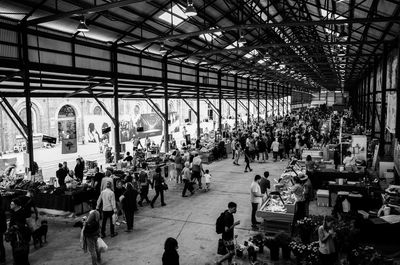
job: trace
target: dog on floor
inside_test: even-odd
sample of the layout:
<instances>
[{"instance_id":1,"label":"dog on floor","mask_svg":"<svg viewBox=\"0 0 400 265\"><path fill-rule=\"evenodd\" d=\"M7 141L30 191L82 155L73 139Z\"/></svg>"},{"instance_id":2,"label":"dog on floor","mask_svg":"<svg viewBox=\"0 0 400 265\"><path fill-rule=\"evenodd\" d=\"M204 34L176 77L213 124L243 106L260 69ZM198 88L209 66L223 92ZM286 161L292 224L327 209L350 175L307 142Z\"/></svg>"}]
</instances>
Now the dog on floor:
<instances>
[{"instance_id":1,"label":"dog on floor","mask_svg":"<svg viewBox=\"0 0 400 265\"><path fill-rule=\"evenodd\" d=\"M44 221L41 221L41 226L32 233L32 238L35 249L38 243L41 248L44 245L42 244L47 242L48 223L46 220L42 220Z\"/></svg>"}]
</instances>

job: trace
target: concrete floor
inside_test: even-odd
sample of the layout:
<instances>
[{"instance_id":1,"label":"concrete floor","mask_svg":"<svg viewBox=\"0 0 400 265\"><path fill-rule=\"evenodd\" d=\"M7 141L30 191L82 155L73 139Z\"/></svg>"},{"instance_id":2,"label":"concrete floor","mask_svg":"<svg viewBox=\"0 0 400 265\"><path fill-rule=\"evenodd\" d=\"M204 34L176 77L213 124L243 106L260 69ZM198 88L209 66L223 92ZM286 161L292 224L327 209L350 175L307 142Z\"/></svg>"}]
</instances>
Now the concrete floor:
<instances>
[{"instance_id":1,"label":"concrete floor","mask_svg":"<svg viewBox=\"0 0 400 265\"><path fill-rule=\"evenodd\" d=\"M104 239L110 249L102 256L104 265L129 264L141 265L148 264L161 264L164 240L168 237L173 237L177 238L179 246L180 263L186 265L196 265L213 264L217 257L217 241L220 236L215 233L215 222L220 213L227 208L227 203L232 200L239 205L234 220L241 220L241 224L235 230L238 235L238 242L242 243L255 233L251 228L250 214L251 210L249 188L252 180L256 174L262 174L265 170L269 171L272 178L278 178L286 165L287 161L280 162L252 163L253 172L243 173L244 165L242 158L241 166L233 166L231 157L225 160L214 162L204 167L209 169L212 175L212 184L211 189L208 193L198 192L194 195L186 198L181 197L182 186L169 182L170 188L165 195L166 207L161 207L159 200L153 210L148 206L141 208L135 216L134 231L128 234L124 232L125 227L122 225L117 228L119 235L113 238L108 237ZM79 239L80 229L72 227L71 220L65 221L61 219L54 220L50 219L49 224L48 243L40 249L36 250L31 249L30 260L32 265L72 264L77 265L90 264L89 254L84 254L80 248ZM270 262L267 247L264 255L259 255L259 259L266 264L292 264L288 262ZM7 244L8 264L12 264L9 249L9 244ZM238 264L250 264L245 260L237 259Z\"/></svg>"}]
</instances>

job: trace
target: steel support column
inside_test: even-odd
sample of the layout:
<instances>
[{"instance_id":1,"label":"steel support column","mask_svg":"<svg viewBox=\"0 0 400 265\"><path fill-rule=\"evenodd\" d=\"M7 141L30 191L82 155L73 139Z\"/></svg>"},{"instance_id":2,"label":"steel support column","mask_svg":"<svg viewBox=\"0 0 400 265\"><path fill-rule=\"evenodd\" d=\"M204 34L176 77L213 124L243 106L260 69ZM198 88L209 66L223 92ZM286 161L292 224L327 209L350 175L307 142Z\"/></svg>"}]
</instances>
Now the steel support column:
<instances>
[{"instance_id":1,"label":"steel support column","mask_svg":"<svg viewBox=\"0 0 400 265\"><path fill-rule=\"evenodd\" d=\"M280 102L281 104L280 99L280 87L281 86L277 85L277 101L278 109L277 107L278 113L278 118L280 115L280 111L281 107Z\"/></svg>"},{"instance_id":2,"label":"steel support column","mask_svg":"<svg viewBox=\"0 0 400 265\"><path fill-rule=\"evenodd\" d=\"M234 79L235 98L235 127L237 131L238 129L238 94L237 96L238 92L237 75L238 74L235 74Z\"/></svg>"},{"instance_id":3,"label":"steel support column","mask_svg":"<svg viewBox=\"0 0 400 265\"><path fill-rule=\"evenodd\" d=\"M167 65L167 56L163 56L162 61L162 79L164 90L164 134L164 140L163 138L164 144L164 148L166 154L169 150L169 131L168 116L169 111L168 98L168 84ZM199 90L198 85L197 88ZM198 70L197 73L198 75ZM198 119L199 121L199 116Z\"/></svg>"},{"instance_id":4,"label":"steel support column","mask_svg":"<svg viewBox=\"0 0 400 265\"><path fill-rule=\"evenodd\" d=\"M111 67L113 74L114 79L113 86L114 91L113 95L114 105L114 138L115 162L117 163L120 157L121 148L120 139L119 113L119 108L118 77L118 59L117 46L115 46L112 50L112 67Z\"/></svg>"},{"instance_id":5,"label":"steel support column","mask_svg":"<svg viewBox=\"0 0 400 265\"><path fill-rule=\"evenodd\" d=\"M200 139L200 89L199 78L199 74L200 70L199 69L199 65L196 65L196 84L197 98L196 96L197 102L197 123L196 121L197 127L197 139Z\"/></svg>"},{"instance_id":6,"label":"steel support column","mask_svg":"<svg viewBox=\"0 0 400 265\"><path fill-rule=\"evenodd\" d=\"M265 121L267 121L268 115L268 84L269 83L265 82Z\"/></svg>"},{"instance_id":7,"label":"steel support column","mask_svg":"<svg viewBox=\"0 0 400 265\"><path fill-rule=\"evenodd\" d=\"M273 83L271 84L272 92L272 116L275 116L275 84Z\"/></svg>"},{"instance_id":8,"label":"steel support column","mask_svg":"<svg viewBox=\"0 0 400 265\"><path fill-rule=\"evenodd\" d=\"M381 157L384 156L385 152L385 141L386 119L386 93L387 85L386 87L387 75L387 66L388 48L388 44L385 43L384 46L382 62L383 63L382 68L382 73L381 104L381 108L380 129L380 138L379 154Z\"/></svg>"},{"instance_id":9,"label":"steel support column","mask_svg":"<svg viewBox=\"0 0 400 265\"><path fill-rule=\"evenodd\" d=\"M260 111L260 82L261 81L257 80L257 123L261 122L260 121L259 117Z\"/></svg>"},{"instance_id":10,"label":"steel support column","mask_svg":"<svg viewBox=\"0 0 400 265\"><path fill-rule=\"evenodd\" d=\"M21 64L23 69L20 69L24 72L23 78L23 82L25 98L26 107L26 111L27 141L27 152L29 155L29 163L28 167L31 172L33 167L34 161L33 138L32 122L31 99L31 95L29 69L28 41L27 36L27 28L25 24L21 25L21 29L19 39L20 43L20 47L22 47L22 51L20 51L20 58Z\"/></svg>"},{"instance_id":11,"label":"steel support column","mask_svg":"<svg viewBox=\"0 0 400 265\"><path fill-rule=\"evenodd\" d=\"M367 113L365 127L366 129L370 129L370 117L371 107L370 96L371 90L370 92L371 85L370 87L371 77L371 67L369 62L368 64L368 68L367 73L368 71L367 86L367 110L366 115Z\"/></svg>"},{"instance_id":12,"label":"steel support column","mask_svg":"<svg viewBox=\"0 0 400 265\"><path fill-rule=\"evenodd\" d=\"M248 96L247 105L247 126L251 125L250 124L250 79L248 76L247 81L247 98Z\"/></svg>"},{"instance_id":13,"label":"steel support column","mask_svg":"<svg viewBox=\"0 0 400 265\"><path fill-rule=\"evenodd\" d=\"M218 115L218 123L219 131L222 138L222 91L221 87L222 83L222 77L221 70L219 70L218 73L217 86L218 84L218 94L219 92L218 99L219 104Z\"/></svg>"},{"instance_id":14,"label":"steel support column","mask_svg":"<svg viewBox=\"0 0 400 265\"><path fill-rule=\"evenodd\" d=\"M395 88L396 90L397 96L397 100L396 121L396 129L395 134L398 140L399 138L400 140L400 74L398 71L397 78L397 88ZM398 50L398 58L400 58L400 38L398 38L397 46ZM400 60L397 60L397 69L400 69Z\"/></svg>"},{"instance_id":15,"label":"steel support column","mask_svg":"<svg viewBox=\"0 0 400 265\"><path fill-rule=\"evenodd\" d=\"M371 134L374 139L376 132L376 128L377 110L376 105L377 87L377 75L378 61L378 57L376 56L374 57L373 68L374 68L373 73L373 95L372 100L373 98L372 109L372 116L371 114L372 120L371 125L372 127Z\"/></svg>"}]
</instances>

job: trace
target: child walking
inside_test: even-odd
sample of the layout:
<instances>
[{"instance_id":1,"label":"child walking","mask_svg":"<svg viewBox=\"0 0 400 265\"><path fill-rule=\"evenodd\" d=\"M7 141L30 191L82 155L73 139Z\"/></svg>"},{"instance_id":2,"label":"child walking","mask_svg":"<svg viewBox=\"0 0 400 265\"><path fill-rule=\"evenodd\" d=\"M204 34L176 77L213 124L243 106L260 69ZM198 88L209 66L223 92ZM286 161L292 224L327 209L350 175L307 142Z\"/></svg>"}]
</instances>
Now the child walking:
<instances>
[{"instance_id":1,"label":"child walking","mask_svg":"<svg viewBox=\"0 0 400 265\"><path fill-rule=\"evenodd\" d=\"M208 169L206 169L205 172L204 176L206 185L205 190L206 192L209 191L211 182L211 174L210 174Z\"/></svg>"}]
</instances>

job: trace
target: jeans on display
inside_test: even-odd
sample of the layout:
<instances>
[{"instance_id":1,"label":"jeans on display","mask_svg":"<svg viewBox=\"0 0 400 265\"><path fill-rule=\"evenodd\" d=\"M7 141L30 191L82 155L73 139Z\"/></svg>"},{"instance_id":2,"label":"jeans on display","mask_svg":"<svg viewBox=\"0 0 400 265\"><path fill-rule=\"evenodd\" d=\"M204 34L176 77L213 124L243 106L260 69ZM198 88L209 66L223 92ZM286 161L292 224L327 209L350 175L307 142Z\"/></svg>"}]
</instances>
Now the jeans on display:
<instances>
[{"instance_id":1,"label":"jeans on display","mask_svg":"<svg viewBox=\"0 0 400 265\"><path fill-rule=\"evenodd\" d=\"M107 221L108 218L110 221L110 229L111 235L114 235L114 225L112 221L112 217L114 213L113 211L103 211L103 216L101 229L101 233L104 237L105 236L105 232Z\"/></svg>"},{"instance_id":2,"label":"jeans on display","mask_svg":"<svg viewBox=\"0 0 400 265\"><path fill-rule=\"evenodd\" d=\"M101 254L98 248L97 239L98 241L98 236L89 236L91 237L86 237L87 247L88 250L91 256L92 264L92 265L96 265L100 264Z\"/></svg>"}]
</instances>

